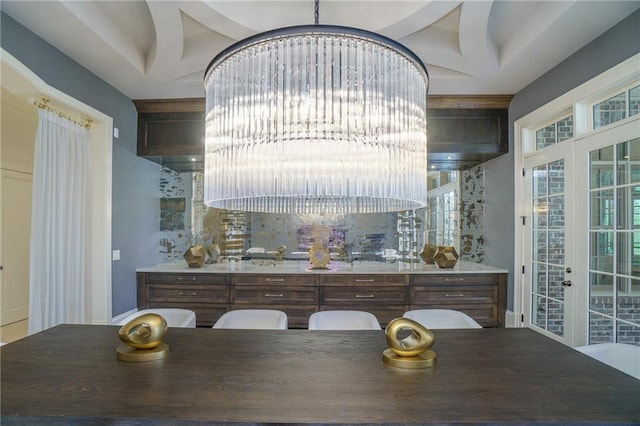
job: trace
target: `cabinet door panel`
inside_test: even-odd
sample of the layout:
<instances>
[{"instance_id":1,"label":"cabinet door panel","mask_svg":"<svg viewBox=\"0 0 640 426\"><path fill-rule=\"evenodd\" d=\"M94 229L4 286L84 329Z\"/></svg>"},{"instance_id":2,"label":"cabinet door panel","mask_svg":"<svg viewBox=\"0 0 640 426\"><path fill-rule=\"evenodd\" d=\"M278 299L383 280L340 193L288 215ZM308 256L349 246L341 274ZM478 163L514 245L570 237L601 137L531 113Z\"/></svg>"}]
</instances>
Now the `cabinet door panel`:
<instances>
[{"instance_id":1,"label":"cabinet door panel","mask_svg":"<svg viewBox=\"0 0 640 426\"><path fill-rule=\"evenodd\" d=\"M284 304L280 305L276 304L252 304L249 306L240 304L232 305L232 309L273 309L283 311L287 316L288 328L308 328L308 317L317 310L317 304L310 305L300 304Z\"/></svg>"},{"instance_id":2,"label":"cabinet door panel","mask_svg":"<svg viewBox=\"0 0 640 426\"><path fill-rule=\"evenodd\" d=\"M291 274L236 274L234 277L234 285L238 286L251 285L282 285L305 286L315 286L315 278L313 275Z\"/></svg>"},{"instance_id":3,"label":"cabinet door panel","mask_svg":"<svg viewBox=\"0 0 640 426\"><path fill-rule=\"evenodd\" d=\"M332 304L340 303L355 304L353 303L368 305L393 304L405 304L407 300L407 293L408 287L385 287L363 286L348 286L344 287L323 287L321 291L321 303Z\"/></svg>"},{"instance_id":4,"label":"cabinet door panel","mask_svg":"<svg viewBox=\"0 0 640 426\"><path fill-rule=\"evenodd\" d=\"M368 305L365 306L361 305L348 305L342 304L336 305L326 304L321 306L320 311L337 310L356 310L369 312L376 316L382 328L383 328L392 320L396 318L402 317L403 313L409 308L405 305L390 305L386 306Z\"/></svg>"},{"instance_id":5,"label":"cabinet door panel","mask_svg":"<svg viewBox=\"0 0 640 426\"><path fill-rule=\"evenodd\" d=\"M182 285L178 286L174 285L149 284L147 287L147 302L169 302L184 303L188 302L199 303L229 303L229 286L209 285L211 286Z\"/></svg>"},{"instance_id":6,"label":"cabinet door panel","mask_svg":"<svg viewBox=\"0 0 640 426\"><path fill-rule=\"evenodd\" d=\"M223 304L218 305L214 304L200 304L190 303L186 304L170 303L163 303L153 302L148 304L148 308L179 308L188 309L194 312L196 316L196 323L197 327L212 327L215 322L227 311L229 310L229 304Z\"/></svg>"},{"instance_id":7,"label":"cabinet door panel","mask_svg":"<svg viewBox=\"0 0 640 426\"><path fill-rule=\"evenodd\" d=\"M412 287L412 301L416 304L464 304L495 303L497 300L497 286L457 286L440 286L426 287L416 286Z\"/></svg>"},{"instance_id":8,"label":"cabinet door panel","mask_svg":"<svg viewBox=\"0 0 640 426\"><path fill-rule=\"evenodd\" d=\"M146 283L159 284L222 284L227 285L229 282L228 275L224 274L189 273L182 274L176 273L146 273Z\"/></svg>"},{"instance_id":9,"label":"cabinet door panel","mask_svg":"<svg viewBox=\"0 0 640 426\"><path fill-rule=\"evenodd\" d=\"M385 286L406 286L408 282L406 276L402 274L344 274L340 275L320 275L320 284L323 286Z\"/></svg>"},{"instance_id":10,"label":"cabinet door panel","mask_svg":"<svg viewBox=\"0 0 640 426\"><path fill-rule=\"evenodd\" d=\"M258 286L242 285L240 286L234 286L232 290L232 302L238 304L281 304L285 303L318 304L318 289L314 287L300 287L278 286Z\"/></svg>"},{"instance_id":11,"label":"cabinet door panel","mask_svg":"<svg viewBox=\"0 0 640 426\"><path fill-rule=\"evenodd\" d=\"M494 285L498 284L498 274L428 274L418 275L420 274L412 276L412 285L448 285L452 284L459 285Z\"/></svg>"},{"instance_id":12,"label":"cabinet door panel","mask_svg":"<svg viewBox=\"0 0 640 426\"><path fill-rule=\"evenodd\" d=\"M409 309L451 309L463 312L470 316L477 322L484 327L494 327L501 326L497 314L497 308L495 304L461 304L457 305L447 304L439 304L436 303L432 304L419 304L411 305Z\"/></svg>"}]
</instances>

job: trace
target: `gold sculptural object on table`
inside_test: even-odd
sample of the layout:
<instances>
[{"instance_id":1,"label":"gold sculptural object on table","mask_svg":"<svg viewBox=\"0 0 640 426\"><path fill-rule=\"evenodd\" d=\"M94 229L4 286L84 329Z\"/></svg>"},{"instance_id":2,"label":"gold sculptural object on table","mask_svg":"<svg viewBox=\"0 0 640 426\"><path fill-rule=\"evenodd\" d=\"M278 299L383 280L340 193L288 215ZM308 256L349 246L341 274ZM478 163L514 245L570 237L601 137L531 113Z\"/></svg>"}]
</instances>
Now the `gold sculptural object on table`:
<instances>
[{"instance_id":1,"label":"gold sculptural object on table","mask_svg":"<svg viewBox=\"0 0 640 426\"><path fill-rule=\"evenodd\" d=\"M432 367L436 362L436 353L430 349L435 341L435 336L431 331L419 323L407 318L396 318L388 324L385 331L385 336L390 348L383 351L383 362L394 367L410 369L419 369ZM404 330L408 330L411 333L401 341L398 337L398 333Z\"/></svg>"},{"instance_id":2,"label":"gold sculptural object on table","mask_svg":"<svg viewBox=\"0 0 640 426\"><path fill-rule=\"evenodd\" d=\"M139 362L160 359L167 357L169 346L161 341L167 333L168 327L165 318L157 314L151 313L139 316L133 319L121 327L118 332L118 336L124 344L118 347L116 351L118 358L123 361Z\"/></svg>"}]
</instances>

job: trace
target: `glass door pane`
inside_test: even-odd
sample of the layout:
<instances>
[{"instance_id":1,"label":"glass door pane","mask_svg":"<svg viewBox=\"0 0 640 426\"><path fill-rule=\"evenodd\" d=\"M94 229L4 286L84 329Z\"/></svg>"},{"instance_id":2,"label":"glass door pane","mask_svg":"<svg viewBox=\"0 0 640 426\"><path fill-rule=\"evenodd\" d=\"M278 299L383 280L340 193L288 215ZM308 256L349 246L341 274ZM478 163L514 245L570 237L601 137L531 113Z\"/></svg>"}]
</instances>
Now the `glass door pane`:
<instances>
[{"instance_id":1,"label":"glass door pane","mask_svg":"<svg viewBox=\"0 0 640 426\"><path fill-rule=\"evenodd\" d=\"M565 336L566 309L565 288L566 241L565 225L566 219L566 213L565 184L566 176L564 159L557 160L536 166L531 169L531 210L530 215L532 219L531 232L531 262L530 266L531 276L531 290L530 299L531 303L530 318L531 324L556 335L561 337Z\"/></svg>"},{"instance_id":2,"label":"glass door pane","mask_svg":"<svg viewBox=\"0 0 640 426\"><path fill-rule=\"evenodd\" d=\"M631 140L594 150L589 152L589 246L588 343L618 342L640 344L640 138Z\"/></svg>"}]
</instances>

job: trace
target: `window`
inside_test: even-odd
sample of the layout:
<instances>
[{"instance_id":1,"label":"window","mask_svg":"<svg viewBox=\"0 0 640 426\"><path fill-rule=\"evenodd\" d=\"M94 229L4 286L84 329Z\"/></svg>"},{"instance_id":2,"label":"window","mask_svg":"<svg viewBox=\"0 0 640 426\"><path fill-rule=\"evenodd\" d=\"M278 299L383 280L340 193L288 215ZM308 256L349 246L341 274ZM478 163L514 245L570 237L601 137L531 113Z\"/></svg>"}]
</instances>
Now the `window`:
<instances>
[{"instance_id":1,"label":"window","mask_svg":"<svg viewBox=\"0 0 640 426\"><path fill-rule=\"evenodd\" d=\"M614 96L593 105L592 110L593 129L603 127L640 113L640 86L636 86L632 88L621 92Z\"/></svg>"},{"instance_id":2,"label":"window","mask_svg":"<svg viewBox=\"0 0 640 426\"><path fill-rule=\"evenodd\" d=\"M539 150L544 148L572 138L573 136L573 117L572 115L555 122L540 129L535 132L536 150Z\"/></svg>"}]
</instances>

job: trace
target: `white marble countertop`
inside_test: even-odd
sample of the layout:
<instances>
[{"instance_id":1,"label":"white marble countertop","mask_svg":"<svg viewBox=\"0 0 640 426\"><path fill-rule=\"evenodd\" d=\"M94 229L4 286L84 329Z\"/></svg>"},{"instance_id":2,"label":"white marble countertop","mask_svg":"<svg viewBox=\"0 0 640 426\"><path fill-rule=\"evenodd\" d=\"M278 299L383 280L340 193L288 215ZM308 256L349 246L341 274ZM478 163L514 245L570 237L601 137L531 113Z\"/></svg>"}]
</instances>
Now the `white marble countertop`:
<instances>
[{"instance_id":1,"label":"white marble countertop","mask_svg":"<svg viewBox=\"0 0 640 426\"><path fill-rule=\"evenodd\" d=\"M346 274L360 274L364 273L371 274L443 274L508 273L507 270L476 263L459 261L454 268L440 268L434 264L430 265L423 263L405 263L401 262L389 263L370 261L357 261L350 263L339 261L331 261L326 269L311 269L310 263L306 261L286 261L277 262L266 260L244 260L206 265L201 268L191 268L184 262L169 263L146 267L138 268L137 272L193 273L249 273L272 274L298 274L302 273L325 274L337 273Z\"/></svg>"}]
</instances>

